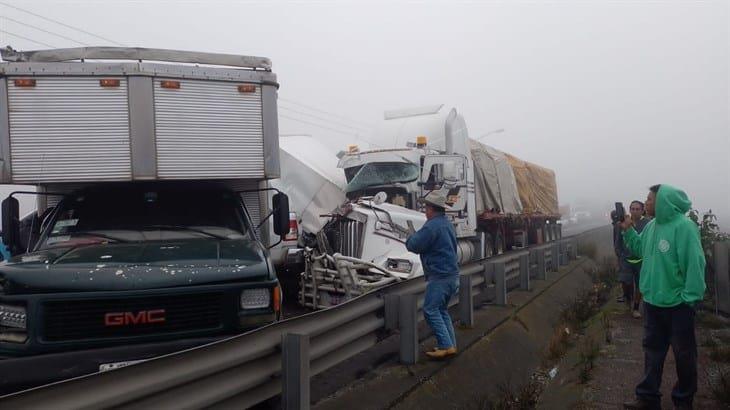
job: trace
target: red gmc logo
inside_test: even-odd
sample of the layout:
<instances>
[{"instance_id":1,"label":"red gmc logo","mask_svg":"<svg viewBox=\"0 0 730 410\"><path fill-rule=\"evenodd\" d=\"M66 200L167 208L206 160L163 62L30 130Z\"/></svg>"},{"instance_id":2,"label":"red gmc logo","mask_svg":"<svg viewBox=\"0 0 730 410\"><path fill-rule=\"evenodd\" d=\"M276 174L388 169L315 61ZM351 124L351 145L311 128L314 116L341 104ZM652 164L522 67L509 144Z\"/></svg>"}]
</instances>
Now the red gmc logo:
<instances>
[{"instance_id":1,"label":"red gmc logo","mask_svg":"<svg viewBox=\"0 0 730 410\"><path fill-rule=\"evenodd\" d=\"M125 326L142 324L163 323L165 322L165 309L156 309L154 310L140 311L136 313L132 312L114 312L106 313L104 317L105 326Z\"/></svg>"}]
</instances>

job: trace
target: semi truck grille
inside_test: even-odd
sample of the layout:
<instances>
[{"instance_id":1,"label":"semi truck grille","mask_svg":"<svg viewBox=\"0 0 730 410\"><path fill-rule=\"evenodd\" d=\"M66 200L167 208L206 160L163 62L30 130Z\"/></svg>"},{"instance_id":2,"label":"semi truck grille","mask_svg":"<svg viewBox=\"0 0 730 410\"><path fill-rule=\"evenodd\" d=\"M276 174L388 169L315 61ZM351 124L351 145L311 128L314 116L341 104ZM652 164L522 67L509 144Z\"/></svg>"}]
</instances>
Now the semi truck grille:
<instances>
[{"instance_id":1,"label":"semi truck grille","mask_svg":"<svg viewBox=\"0 0 730 410\"><path fill-rule=\"evenodd\" d=\"M360 256L360 247L363 230L363 224L359 222L351 220L344 219L340 221L340 231L339 251L342 255L359 258Z\"/></svg>"},{"instance_id":2,"label":"semi truck grille","mask_svg":"<svg viewBox=\"0 0 730 410\"><path fill-rule=\"evenodd\" d=\"M49 301L44 303L44 340L49 341L63 341L93 339L108 339L193 331L219 328L222 324L223 298L221 292L200 294L164 295L159 296L61 301Z\"/></svg>"}]
</instances>

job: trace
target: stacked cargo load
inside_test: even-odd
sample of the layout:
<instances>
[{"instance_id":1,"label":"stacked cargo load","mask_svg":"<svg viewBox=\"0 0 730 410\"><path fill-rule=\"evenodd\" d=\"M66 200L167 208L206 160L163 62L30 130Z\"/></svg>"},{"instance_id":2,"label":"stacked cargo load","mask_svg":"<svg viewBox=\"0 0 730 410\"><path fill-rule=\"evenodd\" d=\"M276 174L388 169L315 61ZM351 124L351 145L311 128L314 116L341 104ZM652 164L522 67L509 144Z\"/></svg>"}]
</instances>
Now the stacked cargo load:
<instances>
[{"instance_id":1,"label":"stacked cargo load","mask_svg":"<svg viewBox=\"0 0 730 410\"><path fill-rule=\"evenodd\" d=\"M514 173L505 153L472 139L469 140L472 158L474 165L476 200L476 209L478 213L489 212L512 214L520 214L522 210L522 203L518 194L518 187Z\"/></svg>"},{"instance_id":2,"label":"stacked cargo load","mask_svg":"<svg viewBox=\"0 0 730 410\"><path fill-rule=\"evenodd\" d=\"M505 154L506 157L513 170L521 202L523 206L523 212L529 214L538 214L556 216L560 214L558 202L556 178L554 171L520 159L509 154Z\"/></svg>"}]
</instances>

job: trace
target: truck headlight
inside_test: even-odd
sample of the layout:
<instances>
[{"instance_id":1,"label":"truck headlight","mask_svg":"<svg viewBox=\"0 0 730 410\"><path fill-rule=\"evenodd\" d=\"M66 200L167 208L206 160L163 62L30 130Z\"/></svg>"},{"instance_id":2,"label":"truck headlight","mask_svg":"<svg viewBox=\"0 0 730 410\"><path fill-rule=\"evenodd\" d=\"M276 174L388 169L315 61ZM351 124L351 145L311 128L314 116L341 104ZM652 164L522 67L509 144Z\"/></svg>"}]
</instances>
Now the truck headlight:
<instances>
[{"instance_id":1,"label":"truck headlight","mask_svg":"<svg viewBox=\"0 0 730 410\"><path fill-rule=\"evenodd\" d=\"M268 288L255 288L253 289L244 289L241 293L240 300L240 304L242 309L257 309L269 307L271 299L271 290Z\"/></svg>"},{"instance_id":2,"label":"truck headlight","mask_svg":"<svg viewBox=\"0 0 730 410\"><path fill-rule=\"evenodd\" d=\"M413 266L412 262L408 260L404 259L398 259L388 258L386 265L388 270L396 272L407 273L411 273Z\"/></svg>"},{"instance_id":3,"label":"truck headlight","mask_svg":"<svg viewBox=\"0 0 730 410\"><path fill-rule=\"evenodd\" d=\"M26 310L24 307L11 305L0 304L0 326L26 330Z\"/></svg>"}]
</instances>

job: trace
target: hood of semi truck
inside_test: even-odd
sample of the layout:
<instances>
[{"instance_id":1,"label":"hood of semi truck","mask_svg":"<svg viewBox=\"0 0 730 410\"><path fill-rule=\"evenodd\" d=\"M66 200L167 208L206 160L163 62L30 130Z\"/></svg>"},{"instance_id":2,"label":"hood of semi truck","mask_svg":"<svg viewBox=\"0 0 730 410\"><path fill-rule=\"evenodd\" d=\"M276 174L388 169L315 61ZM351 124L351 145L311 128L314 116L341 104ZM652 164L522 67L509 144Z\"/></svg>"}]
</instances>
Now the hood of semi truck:
<instances>
[{"instance_id":1,"label":"hood of semi truck","mask_svg":"<svg viewBox=\"0 0 730 410\"><path fill-rule=\"evenodd\" d=\"M388 264L397 261L409 261L413 269L408 273L412 276L419 276L423 273L419 256L407 250L405 244L407 237L408 222L410 221L416 230L420 229L426 221L425 214L396 205L385 203L378 204L370 200L361 200L352 204L352 209L348 215L351 220L366 221L362 236L362 251L360 259L377 264L383 268L389 269Z\"/></svg>"},{"instance_id":2,"label":"hood of semi truck","mask_svg":"<svg viewBox=\"0 0 730 410\"><path fill-rule=\"evenodd\" d=\"M231 282L271 280L275 277L268 263L266 254L259 244L249 239L222 240L200 239L186 239L132 243L103 243L70 247L60 247L17 256L0 265L0 287L5 294L94 291L116 291L178 287L208 284L222 284Z\"/></svg>"}]
</instances>

